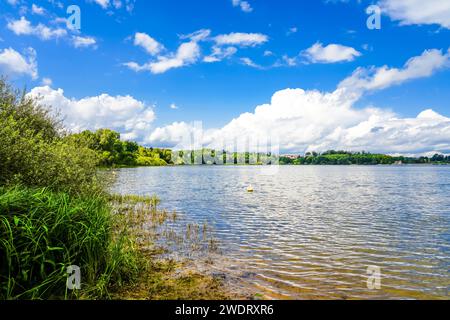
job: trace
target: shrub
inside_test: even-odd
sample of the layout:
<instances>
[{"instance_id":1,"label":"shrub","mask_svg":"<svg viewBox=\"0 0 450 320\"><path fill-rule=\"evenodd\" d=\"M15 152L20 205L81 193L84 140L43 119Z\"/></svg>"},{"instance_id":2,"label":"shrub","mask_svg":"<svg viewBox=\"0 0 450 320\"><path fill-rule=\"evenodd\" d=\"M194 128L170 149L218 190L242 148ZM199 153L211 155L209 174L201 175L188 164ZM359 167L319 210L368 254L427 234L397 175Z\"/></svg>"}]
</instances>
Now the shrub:
<instances>
[{"instance_id":1,"label":"shrub","mask_svg":"<svg viewBox=\"0 0 450 320\"><path fill-rule=\"evenodd\" d=\"M11 185L19 183L23 185L35 187L47 187L53 190L63 190L73 193L83 193L101 190L96 175L96 169L99 159L96 153L85 146L77 144L73 141L64 139L64 133L56 116L52 115L48 108L40 106L37 101L15 91L8 86L4 80L0 79L0 185Z\"/></svg>"}]
</instances>

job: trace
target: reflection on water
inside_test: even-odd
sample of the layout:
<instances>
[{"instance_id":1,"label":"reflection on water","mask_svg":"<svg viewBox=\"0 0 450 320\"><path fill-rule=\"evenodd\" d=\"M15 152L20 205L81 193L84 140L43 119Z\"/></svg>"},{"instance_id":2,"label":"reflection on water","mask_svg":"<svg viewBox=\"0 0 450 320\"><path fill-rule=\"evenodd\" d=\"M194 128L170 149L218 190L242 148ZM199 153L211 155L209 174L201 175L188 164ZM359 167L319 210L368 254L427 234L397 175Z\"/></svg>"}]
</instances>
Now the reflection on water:
<instances>
[{"instance_id":1,"label":"reflection on water","mask_svg":"<svg viewBox=\"0 0 450 320\"><path fill-rule=\"evenodd\" d=\"M114 191L126 194L157 195L161 198L163 207L180 212L187 220L205 223L214 228L214 236L219 239L224 258L227 262L222 268L227 272L245 275L243 281L270 297L283 299L378 298L385 299L408 298L449 298L450 276L450 167L426 166L344 166L282 166L276 175L261 175L259 167L204 166L194 167L133 168L120 170ZM367 288L368 266L379 266L382 273L380 290L371 290ZM245 192L249 184L255 188L253 193Z\"/></svg>"}]
</instances>

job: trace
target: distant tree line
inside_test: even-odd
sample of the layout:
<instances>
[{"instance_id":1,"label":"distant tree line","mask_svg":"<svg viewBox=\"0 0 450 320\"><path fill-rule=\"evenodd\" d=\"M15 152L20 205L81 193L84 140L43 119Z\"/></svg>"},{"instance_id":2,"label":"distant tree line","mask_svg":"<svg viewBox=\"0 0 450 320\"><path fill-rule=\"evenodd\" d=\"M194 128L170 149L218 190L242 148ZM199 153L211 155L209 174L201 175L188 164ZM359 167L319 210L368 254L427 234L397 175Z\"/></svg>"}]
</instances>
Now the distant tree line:
<instances>
[{"instance_id":1,"label":"distant tree line","mask_svg":"<svg viewBox=\"0 0 450 320\"><path fill-rule=\"evenodd\" d=\"M375 154L364 152L354 152L330 150L322 153L312 152L308 152L303 156L300 155L296 156L280 156L280 164L303 165L375 165L384 164L389 165L396 164L425 164L429 163L436 164L446 164L450 163L450 156L446 156L441 154L436 154L432 157L416 157L392 156L381 154Z\"/></svg>"},{"instance_id":2,"label":"distant tree line","mask_svg":"<svg viewBox=\"0 0 450 320\"><path fill-rule=\"evenodd\" d=\"M276 156L269 153L235 152L229 152L225 150L219 150L209 149L173 151L169 149L154 148L141 146L137 142L127 141L121 141L119 133L109 129L101 129L94 132L88 130L77 134L69 135L66 139L71 143L84 146L96 152L100 166L151 166L184 165L265 165L278 163L282 165L377 165L382 164L386 165L399 164L450 164L450 157L442 154L436 154L432 157L416 157L392 156L381 154L364 152L355 152L330 150L322 153L314 152L308 152L304 155Z\"/></svg>"}]
</instances>

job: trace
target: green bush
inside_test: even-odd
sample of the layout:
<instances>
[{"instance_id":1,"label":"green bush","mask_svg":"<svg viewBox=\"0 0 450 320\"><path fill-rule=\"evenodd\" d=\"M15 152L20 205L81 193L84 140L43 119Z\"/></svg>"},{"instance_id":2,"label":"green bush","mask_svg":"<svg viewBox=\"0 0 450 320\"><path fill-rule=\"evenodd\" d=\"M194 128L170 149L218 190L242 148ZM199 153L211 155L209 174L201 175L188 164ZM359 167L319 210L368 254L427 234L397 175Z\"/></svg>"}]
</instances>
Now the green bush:
<instances>
[{"instance_id":1,"label":"green bush","mask_svg":"<svg viewBox=\"0 0 450 320\"><path fill-rule=\"evenodd\" d=\"M62 190L74 193L82 193L101 190L98 182L96 169L99 159L97 154L87 147L65 139L59 120L51 114L50 109L40 106L36 100L28 98L23 94L13 90L5 81L0 79L0 185L13 185L18 183L23 185L35 187L47 187L53 190Z\"/></svg>"},{"instance_id":2,"label":"green bush","mask_svg":"<svg viewBox=\"0 0 450 320\"><path fill-rule=\"evenodd\" d=\"M11 88L4 80L0 78L0 299L77 298L81 296L100 298L107 297L110 288L132 280L137 276L139 259L134 240L130 238L126 228L117 228L119 216L114 215L104 188L97 175L97 166L101 159L95 149L83 139L73 138L65 133L58 118L35 100ZM70 264L81 267L82 290L73 297L66 292L67 268ZM109 139L103 138L100 143L107 144ZM133 150L134 145L126 144L128 149ZM103 137L111 136L105 129Z\"/></svg>"}]
</instances>

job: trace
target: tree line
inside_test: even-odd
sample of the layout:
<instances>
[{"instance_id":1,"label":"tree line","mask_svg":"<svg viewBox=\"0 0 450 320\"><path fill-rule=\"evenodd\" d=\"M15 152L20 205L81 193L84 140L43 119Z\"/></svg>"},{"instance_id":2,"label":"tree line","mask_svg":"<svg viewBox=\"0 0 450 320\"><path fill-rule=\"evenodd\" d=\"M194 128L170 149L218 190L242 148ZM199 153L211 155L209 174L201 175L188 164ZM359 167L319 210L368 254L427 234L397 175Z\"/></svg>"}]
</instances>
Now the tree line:
<instances>
[{"instance_id":1,"label":"tree line","mask_svg":"<svg viewBox=\"0 0 450 320\"><path fill-rule=\"evenodd\" d=\"M269 153L241 152L229 152L225 150L217 150L205 148L198 150L187 150L173 151L169 149L146 147L132 141L122 141L119 133L109 129L101 129L94 132L88 130L80 133L68 135L65 139L72 144L84 146L97 154L99 165L104 167L117 166L155 166L178 165L259 165L277 164L286 165L382 165L405 164L450 164L450 156L439 154L429 157L424 156L418 157L393 156L375 153L342 151L344 150L330 150L322 153L314 152L308 152L304 155L283 155L279 156Z\"/></svg>"},{"instance_id":2,"label":"tree line","mask_svg":"<svg viewBox=\"0 0 450 320\"><path fill-rule=\"evenodd\" d=\"M300 155L296 156L280 156L280 164L303 165L379 165L408 164L450 164L450 156L446 156L442 154L436 154L431 157L422 156L418 157L393 156L382 154L375 154L364 152L355 152L330 150L322 153L312 152L307 152L304 156Z\"/></svg>"}]
</instances>

